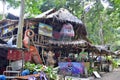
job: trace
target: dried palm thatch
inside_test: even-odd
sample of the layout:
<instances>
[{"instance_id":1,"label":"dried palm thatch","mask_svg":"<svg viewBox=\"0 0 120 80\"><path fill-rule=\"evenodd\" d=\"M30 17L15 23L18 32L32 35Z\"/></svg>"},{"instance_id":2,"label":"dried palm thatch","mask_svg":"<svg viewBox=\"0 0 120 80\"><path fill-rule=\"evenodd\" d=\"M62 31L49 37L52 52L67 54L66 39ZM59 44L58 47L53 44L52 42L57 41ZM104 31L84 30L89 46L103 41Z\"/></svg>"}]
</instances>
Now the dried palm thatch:
<instances>
[{"instance_id":1,"label":"dried palm thatch","mask_svg":"<svg viewBox=\"0 0 120 80\"><path fill-rule=\"evenodd\" d=\"M77 24L83 24L82 21L68 11L67 9L62 8L57 11L45 17L48 18L56 18L58 20L62 21L66 21L75 22Z\"/></svg>"},{"instance_id":2,"label":"dried palm thatch","mask_svg":"<svg viewBox=\"0 0 120 80\"><path fill-rule=\"evenodd\" d=\"M56 11L55 10L54 8L52 9L51 9L45 12L40 14L41 15L39 15L34 18L46 18L46 16Z\"/></svg>"},{"instance_id":3,"label":"dried palm thatch","mask_svg":"<svg viewBox=\"0 0 120 80\"><path fill-rule=\"evenodd\" d=\"M108 50L108 46L98 45L91 45L91 49L94 50L95 53L97 54L106 55L104 54L109 55L115 55L115 53L110 50Z\"/></svg>"},{"instance_id":4,"label":"dried palm thatch","mask_svg":"<svg viewBox=\"0 0 120 80\"><path fill-rule=\"evenodd\" d=\"M17 23L18 25L18 20L16 20L4 19L5 20L0 20L0 29L3 28L16 25Z\"/></svg>"},{"instance_id":5,"label":"dried palm thatch","mask_svg":"<svg viewBox=\"0 0 120 80\"><path fill-rule=\"evenodd\" d=\"M61 46L66 46L64 45L69 46L74 46L79 45L79 47L88 47L89 43L87 41L83 40L70 41L55 41L49 40L49 44Z\"/></svg>"}]
</instances>

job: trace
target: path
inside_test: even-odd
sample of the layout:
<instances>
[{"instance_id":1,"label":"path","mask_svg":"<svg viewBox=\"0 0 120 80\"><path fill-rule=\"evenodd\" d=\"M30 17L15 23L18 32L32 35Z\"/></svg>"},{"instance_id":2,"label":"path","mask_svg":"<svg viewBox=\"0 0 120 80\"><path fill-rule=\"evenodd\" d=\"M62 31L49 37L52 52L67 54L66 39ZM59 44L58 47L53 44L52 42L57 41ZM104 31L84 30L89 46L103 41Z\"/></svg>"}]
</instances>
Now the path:
<instances>
[{"instance_id":1,"label":"path","mask_svg":"<svg viewBox=\"0 0 120 80\"><path fill-rule=\"evenodd\" d=\"M103 75L101 79L93 79L96 80L120 80L120 68L115 69L113 72L109 72L104 74Z\"/></svg>"}]
</instances>

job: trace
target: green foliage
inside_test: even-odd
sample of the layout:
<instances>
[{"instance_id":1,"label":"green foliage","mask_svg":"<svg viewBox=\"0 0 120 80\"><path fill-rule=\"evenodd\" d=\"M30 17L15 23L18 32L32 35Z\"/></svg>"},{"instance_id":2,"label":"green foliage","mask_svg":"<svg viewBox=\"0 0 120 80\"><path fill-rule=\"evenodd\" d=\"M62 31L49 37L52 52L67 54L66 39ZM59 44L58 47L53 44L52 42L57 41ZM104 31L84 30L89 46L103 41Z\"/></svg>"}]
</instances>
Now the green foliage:
<instances>
[{"instance_id":1,"label":"green foliage","mask_svg":"<svg viewBox=\"0 0 120 80\"><path fill-rule=\"evenodd\" d=\"M35 66L35 64L30 64L32 63L28 62L26 63L25 64L24 69L29 69L31 73L32 71L33 73Z\"/></svg>"},{"instance_id":2,"label":"green foliage","mask_svg":"<svg viewBox=\"0 0 120 80\"><path fill-rule=\"evenodd\" d=\"M118 66L116 61L114 59L112 63L113 63L112 66L113 64L113 68L117 68Z\"/></svg>"},{"instance_id":3,"label":"green foliage","mask_svg":"<svg viewBox=\"0 0 120 80\"><path fill-rule=\"evenodd\" d=\"M2 15L0 13L0 21L2 19Z\"/></svg>"},{"instance_id":4,"label":"green foliage","mask_svg":"<svg viewBox=\"0 0 120 80\"><path fill-rule=\"evenodd\" d=\"M72 80L72 78L68 78L67 80Z\"/></svg>"},{"instance_id":5,"label":"green foliage","mask_svg":"<svg viewBox=\"0 0 120 80\"><path fill-rule=\"evenodd\" d=\"M43 2L43 0L25 0L25 13L28 14L28 17L34 17L36 15L40 14L41 12L40 8ZM9 4L8 8L12 7L15 8L19 7L20 5L20 1L22 0L7 0L7 1Z\"/></svg>"},{"instance_id":6,"label":"green foliage","mask_svg":"<svg viewBox=\"0 0 120 80\"><path fill-rule=\"evenodd\" d=\"M116 36L116 31L115 29L120 26L120 17L119 12L120 14L119 9L119 5L114 2L116 0L111 0L110 3L112 3L114 8L112 9L110 9L104 10L100 2L97 3L94 7L95 8L92 8L89 12L85 14L85 23L87 27L88 34L88 38L95 44L101 44L100 39L101 38L99 34L101 27L103 31L103 33L102 31L104 38L104 44L108 44L113 45L116 39L117 39Z\"/></svg>"},{"instance_id":7,"label":"green foliage","mask_svg":"<svg viewBox=\"0 0 120 80\"><path fill-rule=\"evenodd\" d=\"M37 15L41 13L41 12L40 8L43 2L43 0L25 0L26 4L25 10L26 11L24 12L29 14L29 17L34 17L34 15Z\"/></svg>"},{"instance_id":8,"label":"green foliage","mask_svg":"<svg viewBox=\"0 0 120 80\"><path fill-rule=\"evenodd\" d=\"M54 71L52 67L48 66L47 67L43 65L39 64L36 65L36 64L28 62L26 62L24 68L25 69L31 70L30 71L31 73L35 71L40 72L42 71L43 72L46 74L47 74L47 75L50 79L51 80L56 80L56 76L58 76L52 71Z\"/></svg>"},{"instance_id":9,"label":"green foliage","mask_svg":"<svg viewBox=\"0 0 120 80\"><path fill-rule=\"evenodd\" d=\"M92 75L94 70L93 68L89 68L88 70L88 74Z\"/></svg>"},{"instance_id":10,"label":"green foliage","mask_svg":"<svg viewBox=\"0 0 120 80\"><path fill-rule=\"evenodd\" d=\"M20 1L22 0L5 0L9 3L8 8L12 7L15 8L20 6Z\"/></svg>"}]
</instances>

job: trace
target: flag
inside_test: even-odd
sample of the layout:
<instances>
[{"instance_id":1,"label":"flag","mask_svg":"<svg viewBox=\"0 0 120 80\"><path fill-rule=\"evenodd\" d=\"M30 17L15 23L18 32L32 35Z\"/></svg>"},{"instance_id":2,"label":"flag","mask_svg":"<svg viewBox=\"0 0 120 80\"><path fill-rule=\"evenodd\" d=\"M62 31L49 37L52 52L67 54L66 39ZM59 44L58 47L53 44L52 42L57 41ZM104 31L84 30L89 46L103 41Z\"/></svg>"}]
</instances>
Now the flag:
<instances>
[{"instance_id":1,"label":"flag","mask_svg":"<svg viewBox=\"0 0 120 80\"><path fill-rule=\"evenodd\" d=\"M103 5L104 9L110 8L114 8L111 6L110 5L110 4L108 0L100 0L102 5Z\"/></svg>"}]
</instances>

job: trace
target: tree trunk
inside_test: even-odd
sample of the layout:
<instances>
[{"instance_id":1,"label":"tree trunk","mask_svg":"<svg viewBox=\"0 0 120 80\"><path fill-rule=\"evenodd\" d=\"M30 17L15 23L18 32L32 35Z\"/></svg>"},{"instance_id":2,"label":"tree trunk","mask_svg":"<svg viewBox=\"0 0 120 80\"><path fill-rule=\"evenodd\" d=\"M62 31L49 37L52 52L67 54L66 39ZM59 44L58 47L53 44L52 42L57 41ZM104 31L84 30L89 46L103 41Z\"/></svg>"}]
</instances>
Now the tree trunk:
<instances>
[{"instance_id":1,"label":"tree trunk","mask_svg":"<svg viewBox=\"0 0 120 80\"><path fill-rule=\"evenodd\" d=\"M24 20L24 12L25 4L25 0L21 0L21 6L20 15L18 28L17 39L17 46L18 48L22 48L22 38L23 32Z\"/></svg>"},{"instance_id":2,"label":"tree trunk","mask_svg":"<svg viewBox=\"0 0 120 80\"><path fill-rule=\"evenodd\" d=\"M103 24L101 20L100 24L100 28L99 32L101 45L104 45L104 41L103 28Z\"/></svg>"},{"instance_id":3,"label":"tree trunk","mask_svg":"<svg viewBox=\"0 0 120 80\"><path fill-rule=\"evenodd\" d=\"M3 12L2 19L5 19L5 8L6 0L2 0L3 6Z\"/></svg>"}]
</instances>

